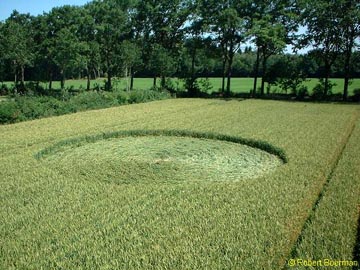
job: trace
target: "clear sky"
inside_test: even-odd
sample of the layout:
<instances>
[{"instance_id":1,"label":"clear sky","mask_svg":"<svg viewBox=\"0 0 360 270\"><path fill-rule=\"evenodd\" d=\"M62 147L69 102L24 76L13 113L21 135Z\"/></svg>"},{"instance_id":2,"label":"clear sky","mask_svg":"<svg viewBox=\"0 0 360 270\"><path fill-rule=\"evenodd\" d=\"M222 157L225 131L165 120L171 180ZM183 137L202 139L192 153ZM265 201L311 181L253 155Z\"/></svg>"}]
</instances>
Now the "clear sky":
<instances>
[{"instance_id":1,"label":"clear sky","mask_svg":"<svg viewBox=\"0 0 360 270\"><path fill-rule=\"evenodd\" d=\"M50 11L54 7L66 5L84 5L91 0L0 0L0 21L3 21L9 17L13 10L15 9L21 13L29 13L32 15L36 15L41 14L45 11L46 12Z\"/></svg>"}]
</instances>

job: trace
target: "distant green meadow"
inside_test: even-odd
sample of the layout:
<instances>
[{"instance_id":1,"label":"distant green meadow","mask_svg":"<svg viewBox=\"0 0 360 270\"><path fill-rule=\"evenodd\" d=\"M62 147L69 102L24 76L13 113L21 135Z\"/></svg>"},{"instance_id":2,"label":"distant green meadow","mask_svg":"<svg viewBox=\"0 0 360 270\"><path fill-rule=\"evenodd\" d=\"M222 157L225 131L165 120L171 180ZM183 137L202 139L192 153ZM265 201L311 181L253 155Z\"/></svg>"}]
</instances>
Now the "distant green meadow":
<instances>
[{"instance_id":1,"label":"distant green meadow","mask_svg":"<svg viewBox=\"0 0 360 270\"><path fill-rule=\"evenodd\" d=\"M249 93L253 88L253 78L231 78L231 91L235 93ZM134 89L150 89L153 85L153 78L134 78ZM78 80L67 80L64 87L76 89L86 89L87 81L83 78ZM329 81L335 84L333 88L333 94L341 93L343 92L344 80L340 78L334 78ZM209 81L212 88L209 92L218 92L221 88L222 82L222 78L208 78ZM114 87L121 89L126 89L130 82L124 78L119 78L112 81ZM104 77L91 81L91 88L104 87L106 79ZM310 93L319 81L319 80L315 78L310 78L303 84L308 87ZM354 89L360 88L360 79L352 79L349 88L349 92L351 96ZM184 81L176 78L171 78L172 84L176 89L184 89ZM60 81L53 81L53 89L60 89ZM276 86L272 86L270 90L280 93L283 91ZM40 83L46 90L48 87L48 83ZM261 83L261 78L259 78L257 86L260 87ZM6 85L11 86L13 82L6 82ZM160 86L160 78L157 81L157 86Z\"/></svg>"}]
</instances>

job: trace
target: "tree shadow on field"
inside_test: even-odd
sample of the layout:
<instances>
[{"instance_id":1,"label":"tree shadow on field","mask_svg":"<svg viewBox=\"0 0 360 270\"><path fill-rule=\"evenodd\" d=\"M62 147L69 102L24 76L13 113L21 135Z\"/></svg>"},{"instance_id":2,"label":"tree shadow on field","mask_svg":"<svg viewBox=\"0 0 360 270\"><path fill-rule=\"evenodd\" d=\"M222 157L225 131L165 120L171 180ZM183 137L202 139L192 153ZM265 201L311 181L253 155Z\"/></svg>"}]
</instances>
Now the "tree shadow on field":
<instances>
[{"instance_id":1,"label":"tree shadow on field","mask_svg":"<svg viewBox=\"0 0 360 270\"><path fill-rule=\"evenodd\" d=\"M273 93L261 95L258 93L254 96L248 92L229 92L231 93L213 92L209 93L205 92L199 92L194 95L187 92L179 92L175 97L184 98L195 98L216 99L228 101L236 99L240 101L249 99L268 100L273 100L289 102L298 102L321 103L333 103L354 105L355 104L359 104L360 98L353 96L349 97L347 101L343 101L343 98L341 94L334 94L327 96L323 98L318 98L311 96L297 96L293 94L279 93Z\"/></svg>"},{"instance_id":2,"label":"tree shadow on field","mask_svg":"<svg viewBox=\"0 0 360 270\"><path fill-rule=\"evenodd\" d=\"M218 100L227 102L230 101L238 101L239 102L247 100L244 98L218 98Z\"/></svg>"},{"instance_id":3,"label":"tree shadow on field","mask_svg":"<svg viewBox=\"0 0 360 270\"><path fill-rule=\"evenodd\" d=\"M357 233L355 246L353 252L353 261L357 261L359 264L358 266L353 266L353 270L359 270L360 268L360 211L359 212L358 222ZM359 209L360 210L360 207Z\"/></svg>"}]
</instances>

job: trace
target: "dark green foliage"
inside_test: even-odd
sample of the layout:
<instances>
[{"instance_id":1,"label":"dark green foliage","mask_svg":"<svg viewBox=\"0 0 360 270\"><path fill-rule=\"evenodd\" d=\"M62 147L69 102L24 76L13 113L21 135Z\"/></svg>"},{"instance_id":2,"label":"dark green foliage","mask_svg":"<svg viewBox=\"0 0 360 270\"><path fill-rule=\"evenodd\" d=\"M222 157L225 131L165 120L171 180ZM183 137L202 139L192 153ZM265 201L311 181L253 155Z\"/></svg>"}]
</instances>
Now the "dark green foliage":
<instances>
[{"instance_id":1,"label":"dark green foliage","mask_svg":"<svg viewBox=\"0 0 360 270\"><path fill-rule=\"evenodd\" d=\"M52 97L27 97L19 96L14 99L20 112L20 114L17 121L40 118L41 117L47 117L51 116L56 115L61 106L62 105L60 101Z\"/></svg>"},{"instance_id":2,"label":"dark green foliage","mask_svg":"<svg viewBox=\"0 0 360 270\"><path fill-rule=\"evenodd\" d=\"M201 78L200 80L199 78L198 84L200 88L201 91L207 93L212 91L213 87L209 79L207 78Z\"/></svg>"},{"instance_id":3,"label":"dark green foliage","mask_svg":"<svg viewBox=\"0 0 360 270\"><path fill-rule=\"evenodd\" d=\"M40 118L60 115L82 111L93 109L98 109L133 103L140 103L168 98L171 96L166 92L161 92L153 90L137 90L129 92L120 91L110 92L106 92L102 91L98 92L94 91L82 92L78 94L74 95L70 93L69 89L63 89L57 97L45 96L16 96L13 100L0 102L0 124L11 123Z\"/></svg>"},{"instance_id":4,"label":"dark green foliage","mask_svg":"<svg viewBox=\"0 0 360 270\"><path fill-rule=\"evenodd\" d=\"M184 83L185 89L189 90L188 91L190 96L195 97L193 96L198 96L201 90L200 91L200 87L198 83L198 79L190 78L186 78L185 81L185 85Z\"/></svg>"},{"instance_id":5,"label":"dark green foliage","mask_svg":"<svg viewBox=\"0 0 360 270\"><path fill-rule=\"evenodd\" d=\"M129 94L128 92L120 91L116 91L112 93L113 97L116 99L118 104L128 104L129 102Z\"/></svg>"},{"instance_id":6,"label":"dark green foliage","mask_svg":"<svg viewBox=\"0 0 360 270\"><path fill-rule=\"evenodd\" d=\"M356 102L360 102L360 88L354 89L354 94L352 98L352 100Z\"/></svg>"},{"instance_id":7,"label":"dark green foliage","mask_svg":"<svg viewBox=\"0 0 360 270\"><path fill-rule=\"evenodd\" d=\"M154 46L150 60L149 66L155 73L155 75L160 76L162 80L161 81L161 88L165 88L166 81L166 77L174 74L176 70L176 65L175 58L170 54L168 50L161 46Z\"/></svg>"},{"instance_id":8,"label":"dark green foliage","mask_svg":"<svg viewBox=\"0 0 360 270\"><path fill-rule=\"evenodd\" d=\"M320 79L318 84L313 88L313 92L312 97L317 100L325 99L332 95L332 89L335 84L325 79Z\"/></svg>"},{"instance_id":9,"label":"dark green foliage","mask_svg":"<svg viewBox=\"0 0 360 270\"><path fill-rule=\"evenodd\" d=\"M166 77L170 76L175 73L180 59L180 49L182 45L184 36L184 25L188 22L192 9L192 1L185 1L179 0L169 1L159 0L155 1L151 0L144 0L137 3L136 8L137 12L134 24L137 30L138 37L141 41L141 49L143 56L143 61L154 77L161 76L161 86L164 87L166 82Z\"/></svg>"},{"instance_id":10,"label":"dark green foliage","mask_svg":"<svg viewBox=\"0 0 360 270\"><path fill-rule=\"evenodd\" d=\"M323 71L320 77L325 79L323 86L323 96L326 97L331 88L328 82L331 75L331 71L344 43L344 36L342 24L344 13L344 8L338 0L321 0L317 1L301 1L303 10L303 22L307 27L306 32L300 40L301 46L306 45L314 46L316 55L322 60L322 67Z\"/></svg>"},{"instance_id":11,"label":"dark green foliage","mask_svg":"<svg viewBox=\"0 0 360 270\"><path fill-rule=\"evenodd\" d=\"M291 55L284 55L282 56L273 57L275 61L270 65L266 74L265 75L265 81L270 84L274 84L280 87L286 94L290 93L295 96L299 99L303 99L308 92L307 88L302 84L306 79L306 75L302 68L303 66L304 58Z\"/></svg>"},{"instance_id":12,"label":"dark green foliage","mask_svg":"<svg viewBox=\"0 0 360 270\"><path fill-rule=\"evenodd\" d=\"M29 95L27 96L40 95L48 95L50 96L56 94L53 92L51 92L47 90L41 85L40 86L39 82L35 82L29 81L30 82L26 82L24 86L24 94ZM8 93L11 94L13 93Z\"/></svg>"},{"instance_id":13,"label":"dark green foliage","mask_svg":"<svg viewBox=\"0 0 360 270\"><path fill-rule=\"evenodd\" d=\"M305 98L305 97L309 95L308 88L306 86L302 85L300 85L300 86L296 88L296 95L297 99L301 100Z\"/></svg>"},{"instance_id":14,"label":"dark green foliage","mask_svg":"<svg viewBox=\"0 0 360 270\"><path fill-rule=\"evenodd\" d=\"M296 21L297 18L293 1L283 0L277 0L275 1L255 1L251 8L253 14L252 16L250 32L254 39L254 42L257 48L257 57L254 66L254 73L255 77L254 79L253 94L256 94L257 84L257 80L260 66L264 77L266 76L267 62L270 56L281 53L285 49L286 45L291 43L292 41L291 33L297 30L298 25ZM263 79L261 82L260 94L264 96L265 82Z\"/></svg>"},{"instance_id":15,"label":"dark green foliage","mask_svg":"<svg viewBox=\"0 0 360 270\"><path fill-rule=\"evenodd\" d=\"M1 84L0 87L0 95L6 95L10 94L10 90L8 86L5 84Z\"/></svg>"},{"instance_id":16,"label":"dark green foliage","mask_svg":"<svg viewBox=\"0 0 360 270\"><path fill-rule=\"evenodd\" d=\"M25 68L32 65L33 60L34 56L34 51L32 35L31 23L32 17L28 14L20 14L15 10L11 15L5 22L1 29L0 49L4 51L1 52L3 60L6 60L9 65L4 68L11 71L14 77L14 83L17 84L19 80L23 87L25 80Z\"/></svg>"},{"instance_id":17,"label":"dark green foliage","mask_svg":"<svg viewBox=\"0 0 360 270\"><path fill-rule=\"evenodd\" d=\"M343 53L344 88L343 91L343 100L346 101L348 96L348 90L350 83L353 61L353 49L358 45L357 41L360 35L360 4L358 1L340 0L339 3L340 9L342 12L340 18L340 28L342 33L343 39L341 49Z\"/></svg>"},{"instance_id":18,"label":"dark green foliage","mask_svg":"<svg viewBox=\"0 0 360 270\"><path fill-rule=\"evenodd\" d=\"M169 78L167 79L166 79L164 88L163 90L167 91L173 94L176 93L183 91L183 89L180 85L180 84L179 80L174 80Z\"/></svg>"},{"instance_id":19,"label":"dark green foliage","mask_svg":"<svg viewBox=\"0 0 360 270\"><path fill-rule=\"evenodd\" d=\"M169 94L166 92L157 91L151 90L134 90L129 93L128 103L141 103L149 101L160 100L164 99L169 98Z\"/></svg>"},{"instance_id":20,"label":"dark green foliage","mask_svg":"<svg viewBox=\"0 0 360 270\"><path fill-rule=\"evenodd\" d=\"M104 108L112 106L118 105L118 101L115 97L115 96L110 93L106 92L96 92L90 91L92 92L85 92L77 95L70 99L69 102L70 107L71 107L77 111L82 111L90 109L95 109Z\"/></svg>"},{"instance_id":21,"label":"dark green foliage","mask_svg":"<svg viewBox=\"0 0 360 270\"><path fill-rule=\"evenodd\" d=\"M226 90L226 94L230 96L232 71L235 54L240 50L240 45L244 43L249 37L248 32L250 23L249 11L249 3L245 1L241 2L223 1L199 1L200 9L200 16L203 17L207 30L221 52L222 70L223 83L222 84L222 93ZM225 90L225 80L227 81Z\"/></svg>"},{"instance_id":22,"label":"dark green foliage","mask_svg":"<svg viewBox=\"0 0 360 270\"><path fill-rule=\"evenodd\" d=\"M18 119L20 112L16 103L17 102L11 101L7 102L0 102L0 123L10 123L14 122Z\"/></svg>"},{"instance_id":23,"label":"dark green foliage","mask_svg":"<svg viewBox=\"0 0 360 270\"><path fill-rule=\"evenodd\" d=\"M112 77L121 73L123 68L123 64L127 54L124 54L124 47L123 42L126 40L130 40L132 36L130 21L131 20L130 11L132 7L130 1L92 1L87 7L94 21L96 22L95 29L96 34L95 39L99 45L101 60L104 70L107 74L107 79L106 90L112 90Z\"/></svg>"},{"instance_id":24,"label":"dark green foliage","mask_svg":"<svg viewBox=\"0 0 360 270\"><path fill-rule=\"evenodd\" d=\"M169 85L167 78L174 76L185 80L186 96L201 96L204 87L198 79L204 77L223 77L221 91L228 96L237 91L231 84L231 77L254 77L252 96L257 96L257 81L260 76L266 80L261 80L260 94L264 96L265 82L269 86L277 84L279 75L271 69L272 57L282 57L282 53L288 44L295 51L311 45L314 50L305 57L292 54L292 60L296 61L291 67L291 72L282 82L282 88L297 96L306 91L299 88L303 74L309 77L323 78L328 81L333 76L345 76L343 99L347 99L350 79L359 76L359 68L356 68L360 30L360 14L358 1L338 0L324 1L293 0L236 1L214 0L178 0L174 1L154 0L135 1L101 0L91 1L83 6L74 6L66 5L53 8L50 12L34 17L14 11L9 18L0 23L0 81L14 81L13 93L49 95L37 85L48 81L48 89L52 90L54 81L61 81L61 88L65 90L65 79L87 78L86 90L91 90L91 80L106 77L104 86L98 86L96 90L118 91L114 78L127 77L126 90L133 90L134 79L152 76L156 87L158 77L161 79L161 88L175 94L178 90L177 85ZM25 81L35 81L34 85L26 85ZM325 83L324 96L327 96L327 83ZM8 94L8 90L3 88L0 93ZM296 32L299 27L304 27L305 31ZM300 64L295 63L301 58ZM270 95L270 86L267 91Z\"/></svg>"}]
</instances>

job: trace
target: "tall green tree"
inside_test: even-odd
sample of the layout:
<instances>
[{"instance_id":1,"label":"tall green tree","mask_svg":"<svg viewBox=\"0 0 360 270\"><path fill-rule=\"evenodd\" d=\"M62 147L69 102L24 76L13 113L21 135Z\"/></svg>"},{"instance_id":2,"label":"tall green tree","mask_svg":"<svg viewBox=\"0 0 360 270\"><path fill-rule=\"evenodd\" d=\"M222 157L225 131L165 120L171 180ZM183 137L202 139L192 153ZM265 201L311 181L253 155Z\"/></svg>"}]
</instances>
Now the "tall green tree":
<instances>
[{"instance_id":1,"label":"tall green tree","mask_svg":"<svg viewBox=\"0 0 360 270\"><path fill-rule=\"evenodd\" d=\"M161 88L165 88L165 77L170 76L175 73L177 67L177 63L176 60L167 49L158 44L155 44L152 49L151 58L150 56L149 66L152 70L155 75L154 78L154 86L156 86L156 77L160 75L161 81Z\"/></svg>"},{"instance_id":2,"label":"tall green tree","mask_svg":"<svg viewBox=\"0 0 360 270\"><path fill-rule=\"evenodd\" d=\"M241 52L235 55L234 60L234 74L235 76L244 77L252 77L254 72L254 67L256 59L256 52L254 52L250 49L248 47L243 51L245 52Z\"/></svg>"},{"instance_id":3,"label":"tall green tree","mask_svg":"<svg viewBox=\"0 0 360 270\"><path fill-rule=\"evenodd\" d=\"M76 72L85 67L85 61L84 54L80 53L88 50L87 45L79 40L80 22L81 24L80 18L83 18L81 11L84 10L80 7L65 5L65 6L53 8L50 13L46 15L48 24L47 29L47 36L44 41L47 53L50 59L50 61L56 65L60 74L61 88L64 88L67 75Z\"/></svg>"},{"instance_id":4,"label":"tall green tree","mask_svg":"<svg viewBox=\"0 0 360 270\"><path fill-rule=\"evenodd\" d=\"M256 60L254 68L254 74L253 95L256 94L259 71L261 60L261 65L263 76L264 78L266 76L267 62L270 56L277 54L283 51L287 44L291 43L291 35L296 31L298 26L297 19L298 7L297 9L296 1L288 0L257 0L252 3L251 8L251 22L252 26L250 32L253 38L253 41L257 47ZM264 80L262 80L260 94L264 95Z\"/></svg>"},{"instance_id":5,"label":"tall green tree","mask_svg":"<svg viewBox=\"0 0 360 270\"><path fill-rule=\"evenodd\" d=\"M200 91L197 81L204 71L212 69L214 54L209 52L217 48L211 48L211 39L209 38L205 39L199 36L188 37L184 42L184 46L183 51L181 58L181 75L185 80L185 85L188 92L189 96L195 96L199 95Z\"/></svg>"},{"instance_id":6,"label":"tall green tree","mask_svg":"<svg viewBox=\"0 0 360 270\"><path fill-rule=\"evenodd\" d=\"M35 54L34 55L34 66L33 70L32 79L37 82L43 81L44 82L50 81L49 75L50 73L50 65L47 52L47 47L44 41L46 40L48 33L47 28L48 26L44 15L39 15L34 18L32 22L33 34L33 46Z\"/></svg>"},{"instance_id":7,"label":"tall green tree","mask_svg":"<svg viewBox=\"0 0 360 270\"><path fill-rule=\"evenodd\" d=\"M255 70L254 87L253 91L255 94L256 88L256 82L258 75L260 60L261 58L261 65L263 77L265 77L267 72L267 62L270 56L280 53L286 47L285 36L286 36L285 31L283 25L278 23L272 24L265 18L264 20L260 20L256 22L256 26L253 28L256 38L255 42L257 47L257 57ZM264 78L261 82L260 94L264 96L264 86L265 82Z\"/></svg>"},{"instance_id":8,"label":"tall green tree","mask_svg":"<svg viewBox=\"0 0 360 270\"><path fill-rule=\"evenodd\" d=\"M88 7L96 25L96 39L99 45L101 54L103 67L104 67L107 74L107 79L106 90L112 90L112 77L117 75L122 71L121 56L121 43L125 40L130 39L133 34L133 30L130 23L130 12L134 4L130 1L106 0L101 1L93 1Z\"/></svg>"},{"instance_id":9,"label":"tall green tree","mask_svg":"<svg viewBox=\"0 0 360 270\"><path fill-rule=\"evenodd\" d=\"M0 81L3 82L6 74L5 71L5 50L3 42L0 42ZM0 21L0 40L4 40L3 26L4 26L3 22Z\"/></svg>"},{"instance_id":10,"label":"tall green tree","mask_svg":"<svg viewBox=\"0 0 360 270\"><path fill-rule=\"evenodd\" d=\"M177 0L173 1L159 0L145 0L138 3L137 8L137 16L138 24L142 25L139 29L144 42L143 45L143 52L149 56L144 59L149 64L148 68L152 69L155 67L150 65L157 61L163 62L163 67L170 66L166 62L172 62L174 68L165 70L159 74L159 71L154 72L154 84L156 81L156 76L161 75L161 86L165 87L165 77L173 74L169 73L172 70L176 71L178 63L185 31L184 29L191 13L191 7L194 1L186 0ZM162 55L165 57L164 61L161 59L154 60Z\"/></svg>"},{"instance_id":11,"label":"tall green tree","mask_svg":"<svg viewBox=\"0 0 360 270\"><path fill-rule=\"evenodd\" d=\"M54 8L49 12L37 17L36 26L35 37L38 55L37 54L38 63L41 63L44 67L49 83L49 89L52 89L52 83L54 78L58 77L57 73L60 73L61 86L63 89L65 82L66 74L79 67L79 63L75 60L79 60L79 40L77 36L79 25L78 20L80 17L80 7L66 5L64 6Z\"/></svg>"},{"instance_id":12,"label":"tall green tree","mask_svg":"<svg viewBox=\"0 0 360 270\"><path fill-rule=\"evenodd\" d=\"M231 86L231 81L233 60L236 53L240 48L241 43L245 42L248 36L249 19L248 15L250 1L239 1L215 0L209 1L201 0L201 16L203 17L209 33L221 49L222 53L223 72L222 87L222 92L225 92L225 79L227 79L226 90L226 94L230 94Z\"/></svg>"},{"instance_id":13,"label":"tall green tree","mask_svg":"<svg viewBox=\"0 0 360 270\"><path fill-rule=\"evenodd\" d=\"M59 67L60 71L61 81L61 89L64 89L66 77L66 73L70 71L74 70L74 68L82 66L80 51L82 50L81 45L82 45L79 41L76 36L71 30L67 28L62 28L56 35L56 45L54 48L54 52L51 53L54 55L54 59L55 64Z\"/></svg>"},{"instance_id":14,"label":"tall green tree","mask_svg":"<svg viewBox=\"0 0 360 270\"><path fill-rule=\"evenodd\" d=\"M323 95L327 96L331 86L329 80L331 73L331 69L336 60L339 55L343 41L341 35L341 20L339 19L343 12L338 0L320 0L316 1L302 0L300 3L302 4L303 16L302 15L303 23L307 29L301 40L300 46L312 45L318 53L319 57L321 57L323 61L323 69L322 76L324 84L323 89Z\"/></svg>"},{"instance_id":15,"label":"tall green tree","mask_svg":"<svg viewBox=\"0 0 360 270\"><path fill-rule=\"evenodd\" d=\"M87 80L87 90L90 90L91 82L91 73L95 79L98 75L101 64L100 49L99 43L96 40L96 25L94 20L91 15L90 10L88 4L83 8L79 9L78 27L77 32L77 37L79 41L79 65L85 72Z\"/></svg>"},{"instance_id":16,"label":"tall green tree","mask_svg":"<svg viewBox=\"0 0 360 270\"><path fill-rule=\"evenodd\" d=\"M18 74L20 74L20 83L22 87L24 87L25 77L25 68L31 66L33 62L34 57L32 33L31 22L33 18L28 14L21 14L14 10L8 19L7 19L2 27L2 33L1 46L4 54L3 57L11 64L14 77L14 82L16 86L18 82Z\"/></svg>"},{"instance_id":17,"label":"tall green tree","mask_svg":"<svg viewBox=\"0 0 360 270\"><path fill-rule=\"evenodd\" d=\"M345 102L348 97L348 91L350 78L351 68L351 63L353 52L353 50L356 46L356 41L360 36L360 2L353 0L339 0L338 4L342 13L339 15L342 40L343 40L341 50L344 56L344 81L343 98Z\"/></svg>"},{"instance_id":18,"label":"tall green tree","mask_svg":"<svg viewBox=\"0 0 360 270\"><path fill-rule=\"evenodd\" d=\"M302 84L306 79L306 75L304 71L304 60L303 56L287 54L288 55L279 55L273 58L273 62L269 67L269 72L265 75L265 80L278 86L287 94L290 89L290 93L299 97L303 97L306 93L306 87Z\"/></svg>"},{"instance_id":19,"label":"tall green tree","mask_svg":"<svg viewBox=\"0 0 360 270\"><path fill-rule=\"evenodd\" d=\"M121 61L123 65L124 73L126 80L126 90L129 91L129 90L133 90L134 78L134 74L136 67L142 66L141 65L141 57L140 59L141 54L139 46L134 41L126 40L122 42L121 47ZM130 81L129 83L129 79L130 77Z\"/></svg>"},{"instance_id":20,"label":"tall green tree","mask_svg":"<svg viewBox=\"0 0 360 270\"><path fill-rule=\"evenodd\" d=\"M196 74L200 70L199 65L201 62L197 60L199 52L203 50L205 46L204 32L205 30L204 21L201 15L201 10L199 5L197 1L194 1L193 9L189 18L190 24L185 29L184 49L181 57L182 59L182 66L185 71L183 74L186 78L186 86L190 96L194 96L198 95L199 90L196 84L197 77Z\"/></svg>"}]
</instances>

